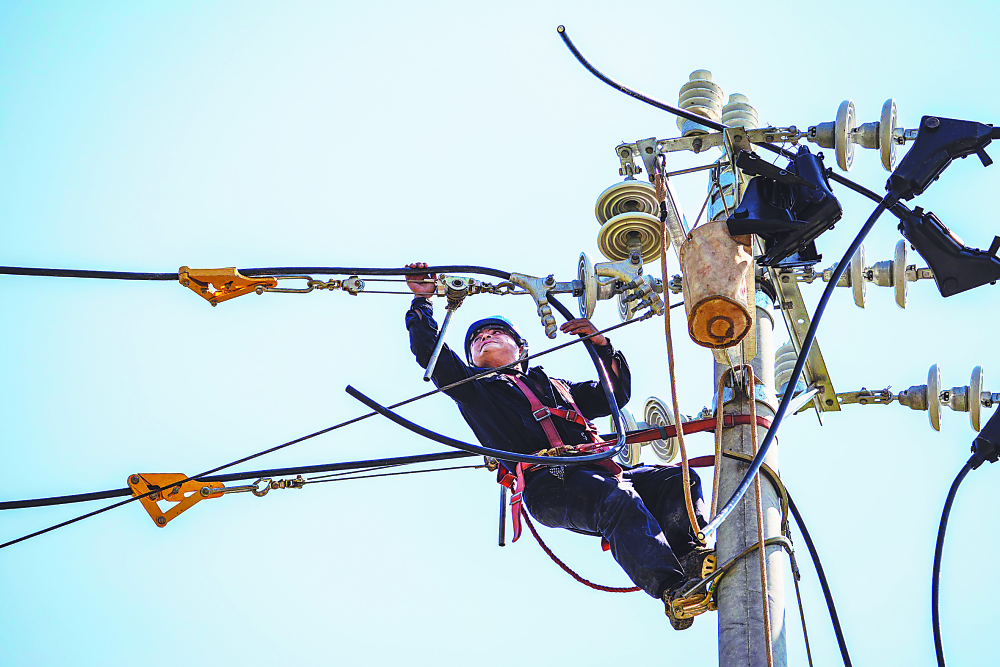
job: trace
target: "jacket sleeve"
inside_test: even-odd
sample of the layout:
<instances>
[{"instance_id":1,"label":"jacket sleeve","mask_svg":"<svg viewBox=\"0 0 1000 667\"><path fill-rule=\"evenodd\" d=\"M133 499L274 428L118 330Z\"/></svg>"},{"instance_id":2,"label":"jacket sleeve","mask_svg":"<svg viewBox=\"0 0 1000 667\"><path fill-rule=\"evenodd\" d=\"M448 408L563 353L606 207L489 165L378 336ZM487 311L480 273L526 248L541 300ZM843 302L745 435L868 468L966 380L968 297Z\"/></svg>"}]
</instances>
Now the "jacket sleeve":
<instances>
[{"instance_id":1,"label":"jacket sleeve","mask_svg":"<svg viewBox=\"0 0 1000 667\"><path fill-rule=\"evenodd\" d=\"M607 372L611 382L616 402L620 408L625 406L629 402L631 391L631 377L630 370L623 354L615 350L608 339L607 345L595 347L598 355ZM609 415L611 410L606 398L600 380L590 382L572 383L570 387L573 397L584 416L590 419ZM619 371L616 375L612 370L612 361L617 361Z\"/></svg>"},{"instance_id":2,"label":"jacket sleeve","mask_svg":"<svg viewBox=\"0 0 1000 667\"><path fill-rule=\"evenodd\" d=\"M433 317L433 309L430 301L422 297L415 297L405 316L405 322L409 335L411 351L422 368L427 368L437 339L438 327ZM463 362L446 343L442 348L431 379L438 388L466 378L473 374L472 369ZM448 395L456 400L470 399L474 394L473 381L444 391Z\"/></svg>"}]
</instances>

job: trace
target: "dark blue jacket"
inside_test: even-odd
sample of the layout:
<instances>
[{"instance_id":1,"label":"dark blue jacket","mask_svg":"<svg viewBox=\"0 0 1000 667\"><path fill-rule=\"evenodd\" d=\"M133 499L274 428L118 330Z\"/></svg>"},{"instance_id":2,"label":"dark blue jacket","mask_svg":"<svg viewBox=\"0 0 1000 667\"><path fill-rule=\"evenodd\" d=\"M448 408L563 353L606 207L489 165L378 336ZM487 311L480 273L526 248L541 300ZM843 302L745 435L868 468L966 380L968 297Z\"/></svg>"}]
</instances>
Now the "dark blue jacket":
<instances>
[{"instance_id":1,"label":"dark blue jacket","mask_svg":"<svg viewBox=\"0 0 1000 667\"><path fill-rule=\"evenodd\" d=\"M480 442L487 447L519 453L530 454L550 446L542 428L532 415L528 401L518 388L506 377L506 373L520 372L511 369L500 374L472 381L444 391L457 403L463 416ZM410 347L420 365L426 369L435 344L438 327L433 317L432 306L428 300L419 297L414 299L405 319L410 339ZM620 407L626 405L630 395L630 373L624 355L614 350L609 341L606 346L596 348L611 378L617 403ZM589 419L610 415L610 408L599 381L574 383L568 382L574 400L583 415ZM436 364L432 379L436 386L442 387L485 370L468 366L449 346L445 345ZM545 406L572 409L555 389L541 367L531 367L527 373L528 383ZM583 426L558 418L552 419L565 444L580 444L588 442ZM618 375L611 371L611 360L618 360Z\"/></svg>"}]
</instances>

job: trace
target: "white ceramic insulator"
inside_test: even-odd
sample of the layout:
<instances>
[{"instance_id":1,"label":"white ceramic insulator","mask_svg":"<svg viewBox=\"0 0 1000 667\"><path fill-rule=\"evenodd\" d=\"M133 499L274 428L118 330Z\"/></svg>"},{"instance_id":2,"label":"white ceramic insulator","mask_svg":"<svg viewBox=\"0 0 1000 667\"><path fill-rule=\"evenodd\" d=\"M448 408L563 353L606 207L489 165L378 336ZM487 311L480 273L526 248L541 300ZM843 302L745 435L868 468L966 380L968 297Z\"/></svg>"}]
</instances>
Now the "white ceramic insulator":
<instances>
[{"instance_id":1,"label":"white ceramic insulator","mask_svg":"<svg viewBox=\"0 0 1000 667\"><path fill-rule=\"evenodd\" d=\"M751 105L748 97L742 94L736 93L730 95L728 103L722 108L721 117L723 123L728 126L741 127L748 130L758 128L758 115L756 109Z\"/></svg>"},{"instance_id":2,"label":"white ceramic insulator","mask_svg":"<svg viewBox=\"0 0 1000 667\"><path fill-rule=\"evenodd\" d=\"M724 95L720 86L712 81L711 71L705 70L696 70L690 74L688 82L681 86L679 97L679 107L719 123L721 118ZM678 117L677 123L682 136L688 136L709 133L710 129L696 122Z\"/></svg>"},{"instance_id":3,"label":"white ceramic insulator","mask_svg":"<svg viewBox=\"0 0 1000 667\"><path fill-rule=\"evenodd\" d=\"M790 379L798 356L791 342L788 342L778 348L775 353L775 385L779 396L783 394L786 386ZM805 390L806 386L801 376L796 386L796 393Z\"/></svg>"}]
</instances>

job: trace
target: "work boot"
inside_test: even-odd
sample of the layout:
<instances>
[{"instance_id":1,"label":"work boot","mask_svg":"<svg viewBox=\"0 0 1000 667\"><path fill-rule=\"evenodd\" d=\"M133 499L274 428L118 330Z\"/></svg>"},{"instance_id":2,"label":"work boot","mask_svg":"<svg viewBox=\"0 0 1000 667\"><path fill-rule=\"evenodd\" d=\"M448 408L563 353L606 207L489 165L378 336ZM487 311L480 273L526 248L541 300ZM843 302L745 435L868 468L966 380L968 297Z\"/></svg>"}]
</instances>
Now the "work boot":
<instances>
[{"instance_id":1,"label":"work boot","mask_svg":"<svg viewBox=\"0 0 1000 667\"><path fill-rule=\"evenodd\" d=\"M666 590L663 595L665 611L674 630L685 630L693 625L693 617L715 607L704 590L684 598L679 596L716 570L716 557L713 550L703 547L697 547L679 559L685 579L679 584Z\"/></svg>"},{"instance_id":2,"label":"work boot","mask_svg":"<svg viewBox=\"0 0 1000 667\"><path fill-rule=\"evenodd\" d=\"M681 593L695 584L698 580L685 579L675 587L666 589L662 596L665 606L665 612L674 630L684 630L689 628L693 625L694 617L683 617L678 615L678 610L675 609L673 602L678 599Z\"/></svg>"},{"instance_id":3,"label":"work boot","mask_svg":"<svg viewBox=\"0 0 1000 667\"><path fill-rule=\"evenodd\" d=\"M695 547L694 549L679 559L685 577L698 581L705 578L715 571L717 563L716 556L714 550L703 547Z\"/></svg>"}]
</instances>

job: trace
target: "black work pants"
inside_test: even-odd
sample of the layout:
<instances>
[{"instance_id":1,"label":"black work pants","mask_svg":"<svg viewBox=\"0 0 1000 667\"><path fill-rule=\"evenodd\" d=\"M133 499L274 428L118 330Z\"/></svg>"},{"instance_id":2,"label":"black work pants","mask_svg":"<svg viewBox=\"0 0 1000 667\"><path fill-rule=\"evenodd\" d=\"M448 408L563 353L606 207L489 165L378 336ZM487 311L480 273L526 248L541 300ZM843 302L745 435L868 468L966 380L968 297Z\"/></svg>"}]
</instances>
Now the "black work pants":
<instances>
[{"instance_id":1,"label":"black work pants","mask_svg":"<svg viewBox=\"0 0 1000 667\"><path fill-rule=\"evenodd\" d=\"M684 575L678 559L691 551L697 544L685 507L682 472L679 467L646 466L623 472L621 481L602 466L586 465L549 468L529 475L524 493L524 502L531 515L544 525L600 535L610 542L612 555L634 583L650 595L659 598L665 590L683 582ZM703 527L706 523L699 478L692 470L691 483L697 517Z\"/></svg>"}]
</instances>

